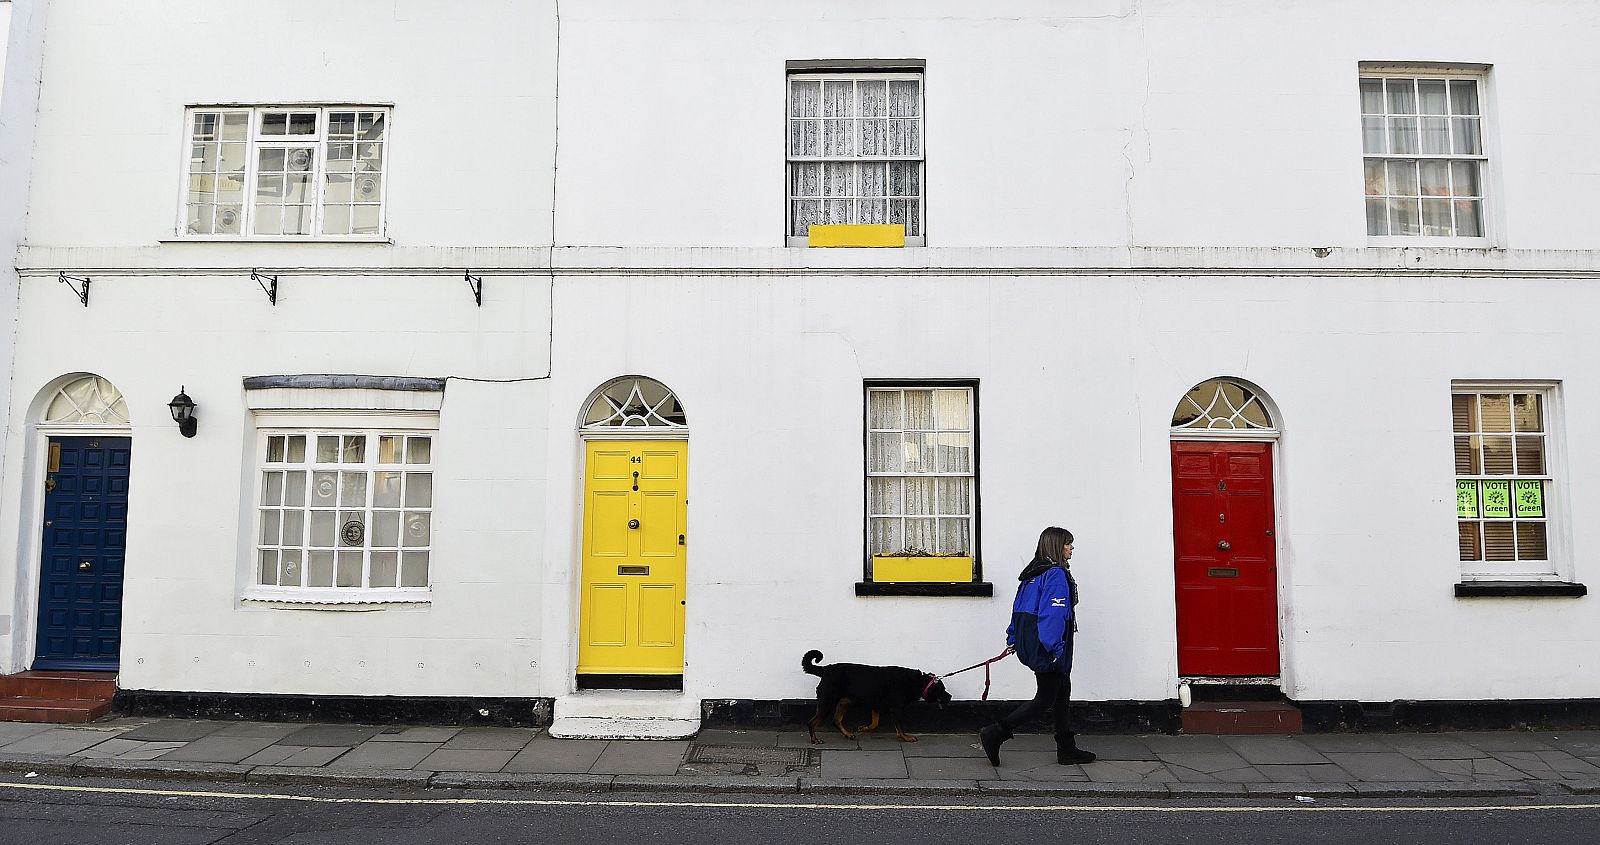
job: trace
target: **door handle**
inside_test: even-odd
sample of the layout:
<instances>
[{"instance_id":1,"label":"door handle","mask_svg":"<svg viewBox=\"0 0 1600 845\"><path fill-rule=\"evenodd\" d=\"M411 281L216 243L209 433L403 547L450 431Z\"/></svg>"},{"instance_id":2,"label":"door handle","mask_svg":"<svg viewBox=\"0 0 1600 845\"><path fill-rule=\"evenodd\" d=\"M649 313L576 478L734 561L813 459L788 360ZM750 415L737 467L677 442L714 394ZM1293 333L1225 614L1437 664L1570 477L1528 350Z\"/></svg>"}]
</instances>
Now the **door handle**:
<instances>
[{"instance_id":1,"label":"door handle","mask_svg":"<svg viewBox=\"0 0 1600 845\"><path fill-rule=\"evenodd\" d=\"M87 561L80 561L77 567L79 571L89 571L93 568L91 562Z\"/></svg>"},{"instance_id":2,"label":"door handle","mask_svg":"<svg viewBox=\"0 0 1600 845\"><path fill-rule=\"evenodd\" d=\"M632 471L632 478L633 479L632 486L632 491L639 491L638 482L640 473L637 471Z\"/></svg>"},{"instance_id":3,"label":"door handle","mask_svg":"<svg viewBox=\"0 0 1600 845\"><path fill-rule=\"evenodd\" d=\"M1231 543L1225 539L1219 541L1217 544L1217 548L1223 551L1227 551L1231 549Z\"/></svg>"},{"instance_id":4,"label":"door handle","mask_svg":"<svg viewBox=\"0 0 1600 845\"><path fill-rule=\"evenodd\" d=\"M628 521L628 528L633 529L638 529L640 526L640 521L635 518Z\"/></svg>"}]
</instances>

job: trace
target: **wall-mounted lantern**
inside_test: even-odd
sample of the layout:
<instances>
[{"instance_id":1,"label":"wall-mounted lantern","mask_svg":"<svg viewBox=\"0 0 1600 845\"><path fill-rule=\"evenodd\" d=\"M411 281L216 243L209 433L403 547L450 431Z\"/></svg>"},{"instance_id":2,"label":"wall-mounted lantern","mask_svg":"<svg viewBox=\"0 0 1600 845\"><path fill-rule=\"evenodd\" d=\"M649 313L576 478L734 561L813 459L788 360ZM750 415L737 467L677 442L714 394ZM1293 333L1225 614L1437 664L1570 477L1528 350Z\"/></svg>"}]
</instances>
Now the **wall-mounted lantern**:
<instances>
[{"instance_id":1,"label":"wall-mounted lantern","mask_svg":"<svg viewBox=\"0 0 1600 845\"><path fill-rule=\"evenodd\" d=\"M173 420L178 423L181 434L185 437L194 437L197 431L197 422L194 412L196 403L184 392L184 388L180 386L180 391L168 404Z\"/></svg>"}]
</instances>

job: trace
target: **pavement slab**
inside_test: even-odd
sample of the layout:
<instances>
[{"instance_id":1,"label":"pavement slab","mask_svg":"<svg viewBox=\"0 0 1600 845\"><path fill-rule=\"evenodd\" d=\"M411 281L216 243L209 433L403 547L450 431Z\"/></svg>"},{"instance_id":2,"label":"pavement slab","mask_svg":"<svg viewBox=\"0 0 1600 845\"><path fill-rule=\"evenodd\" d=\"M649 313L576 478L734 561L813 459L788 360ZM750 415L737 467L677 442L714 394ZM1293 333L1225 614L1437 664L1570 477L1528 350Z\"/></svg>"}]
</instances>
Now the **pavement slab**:
<instances>
[{"instance_id":1,"label":"pavement slab","mask_svg":"<svg viewBox=\"0 0 1600 845\"><path fill-rule=\"evenodd\" d=\"M477 749L466 748L460 749L441 748L430 754L416 765L417 769L437 771L486 772L499 772L517 753L511 750Z\"/></svg>"},{"instance_id":2,"label":"pavement slab","mask_svg":"<svg viewBox=\"0 0 1600 845\"><path fill-rule=\"evenodd\" d=\"M853 752L839 752L823 751L821 755L821 780L848 779L870 779L905 778L909 776L906 761L903 755L894 751L878 751L862 750Z\"/></svg>"},{"instance_id":3,"label":"pavement slab","mask_svg":"<svg viewBox=\"0 0 1600 845\"><path fill-rule=\"evenodd\" d=\"M909 778L927 780L992 780L998 778L996 770L984 757L914 757L907 755L904 760Z\"/></svg>"},{"instance_id":4,"label":"pavement slab","mask_svg":"<svg viewBox=\"0 0 1600 845\"><path fill-rule=\"evenodd\" d=\"M1161 752L1157 754L1158 759L1172 767L1178 767L1209 774L1227 770L1234 770L1244 768L1248 765L1242 757L1230 751L1202 751L1200 752Z\"/></svg>"},{"instance_id":5,"label":"pavement slab","mask_svg":"<svg viewBox=\"0 0 1600 845\"><path fill-rule=\"evenodd\" d=\"M1327 763L1327 759L1319 752L1311 748L1295 737L1263 736L1224 736L1222 741L1231 751L1251 765L1311 765Z\"/></svg>"},{"instance_id":6,"label":"pavement slab","mask_svg":"<svg viewBox=\"0 0 1600 845\"><path fill-rule=\"evenodd\" d=\"M52 725L46 724L9 722L0 722L0 746L52 729Z\"/></svg>"},{"instance_id":7,"label":"pavement slab","mask_svg":"<svg viewBox=\"0 0 1600 845\"><path fill-rule=\"evenodd\" d=\"M161 757L165 760L195 762L238 763L272 745L274 739L267 737L258 737L223 735L219 732L185 744Z\"/></svg>"},{"instance_id":8,"label":"pavement slab","mask_svg":"<svg viewBox=\"0 0 1600 845\"><path fill-rule=\"evenodd\" d=\"M1297 737L1298 741L1318 753L1333 752L1367 753L1372 752L1389 752L1395 750L1383 741L1380 735L1370 734L1311 734Z\"/></svg>"},{"instance_id":9,"label":"pavement slab","mask_svg":"<svg viewBox=\"0 0 1600 845\"><path fill-rule=\"evenodd\" d=\"M227 723L207 721L173 720L156 721L121 733L120 736L125 739L145 741L172 741L187 742L212 734L224 727Z\"/></svg>"},{"instance_id":10,"label":"pavement slab","mask_svg":"<svg viewBox=\"0 0 1600 845\"><path fill-rule=\"evenodd\" d=\"M372 737L368 742L420 742L443 743L451 739L462 730L458 727L412 726L410 727L391 727Z\"/></svg>"},{"instance_id":11,"label":"pavement slab","mask_svg":"<svg viewBox=\"0 0 1600 845\"><path fill-rule=\"evenodd\" d=\"M1223 742L1221 736L1209 735L1144 735L1137 738L1152 751L1143 759L1152 759L1154 755L1162 753L1205 752L1231 753L1231 749Z\"/></svg>"},{"instance_id":12,"label":"pavement slab","mask_svg":"<svg viewBox=\"0 0 1600 845\"><path fill-rule=\"evenodd\" d=\"M531 742L541 732L536 729L524 728L470 727L462 729L444 743L444 750L470 750L519 751Z\"/></svg>"},{"instance_id":13,"label":"pavement slab","mask_svg":"<svg viewBox=\"0 0 1600 845\"><path fill-rule=\"evenodd\" d=\"M1081 765L1062 765L1056 762L1055 751L1008 751L1002 755L1002 766L995 770L1000 780L1045 781L1052 782L1088 782L1089 778Z\"/></svg>"},{"instance_id":14,"label":"pavement slab","mask_svg":"<svg viewBox=\"0 0 1600 845\"><path fill-rule=\"evenodd\" d=\"M1151 760L1155 752L1137 737L1117 735L1080 735L1075 740L1078 747L1096 754L1100 760ZM1054 752L1054 741L1052 736L1047 750Z\"/></svg>"},{"instance_id":15,"label":"pavement slab","mask_svg":"<svg viewBox=\"0 0 1600 845\"><path fill-rule=\"evenodd\" d=\"M337 768L411 769L417 766L426 758L439 749L441 742L395 742L371 740L355 748L338 758L331 766Z\"/></svg>"},{"instance_id":16,"label":"pavement slab","mask_svg":"<svg viewBox=\"0 0 1600 845\"><path fill-rule=\"evenodd\" d=\"M1082 769L1091 781L1101 783L1165 783L1178 778L1160 762L1152 761L1097 761L1083 765Z\"/></svg>"},{"instance_id":17,"label":"pavement slab","mask_svg":"<svg viewBox=\"0 0 1600 845\"><path fill-rule=\"evenodd\" d=\"M382 728L371 726L341 725L310 725L302 728L281 738L277 744L288 746L324 747L344 746L348 748L361 744L381 732Z\"/></svg>"},{"instance_id":18,"label":"pavement slab","mask_svg":"<svg viewBox=\"0 0 1600 845\"><path fill-rule=\"evenodd\" d=\"M1351 775L1332 763L1320 763L1318 764L1257 764L1251 767L1272 783L1299 784L1346 783L1353 779Z\"/></svg>"},{"instance_id":19,"label":"pavement slab","mask_svg":"<svg viewBox=\"0 0 1600 845\"><path fill-rule=\"evenodd\" d=\"M1457 760L1489 757L1488 753L1472 746L1454 737L1441 734L1407 734L1385 736L1384 741L1393 749L1415 760L1428 759L1453 759Z\"/></svg>"},{"instance_id":20,"label":"pavement slab","mask_svg":"<svg viewBox=\"0 0 1600 845\"><path fill-rule=\"evenodd\" d=\"M1441 734L1440 736L1457 740L1483 752L1508 751L1536 751L1559 750L1547 742L1548 735L1521 731L1495 731L1491 732L1462 732Z\"/></svg>"},{"instance_id":21,"label":"pavement slab","mask_svg":"<svg viewBox=\"0 0 1600 845\"><path fill-rule=\"evenodd\" d=\"M929 734L920 736L918 742L903 744L902 753L907 757L973 757L984 759L983 752L975 734Z\"/></svg>"},{"instance_id":22,"label":"pavement slab","mask_svg":"<svg viewBox=\"0 0 1600 845\"><path fill-rule=\"evenodd\" d=\"M302 724L273 722L238 722L226 724L207 738L228 737L264 739L276 741L306 727Z\"/></svg>"},{"instance_id":23,"label":"pavement slab","mask_svg":"<svg viewBox=\"0 0 1600 845\"><path fill-rule=\"evenodd\" d=\"M325 765L348 751L347 747L339 746L308 747L302 746L273 745L240 761L244 765L273 765L315 767Z\"/></svg>"},{"instance_id":24,"label":"pavement slab","mask_svg":"<svg viewBox=\"0 0 1600 845\"><path fill-rule=\"evenodd\" d=\"M1502 761L1492 758L1462 760L1419 760L1421 764L1444 775L1446 780L1455 782L1501 781L1508 780L1528 780L1531 776Z\"/></svg>"},{"instance_id":25,"label":"pavement slab","mask_svg":"<svg viewBox=\"0 0 1600 845\"><path fill-rule=\"evenodd\" d=\"M103 742L120 734L93 729L56 727L24 737L0 747L0 754L34 754L68 756Z\"/></svg>"},{"instance_id":26,"label":"pavement slab","mask_svg":"<svg viewBox=\"0 0 1600 845\"><path fill-rule=\"evenodd\" d=\"M1445 781L1444 775L1425 767L1404 754L1396 751L1382 752L1328 752L1324 755L1333 763L1352 775L1355 780L1377 782L1408 782Z\"/></svg>"},{"instance_id":27,"label":"pavement slab","mask_svg":"<svg viewBox=\"0 0 1600 845\"><path fill-rule=\"evenodd\" d=\"M1600 757L1600 731L1562 731L1560 732L1540 735L1540 739L1553 748L1581 757Z\"/></svg>"},{"instance_id":28,"label":"pavement slab","mask_svg":"<svg viewBox=\"0 0 1600 845\"><path fill-rule=\"evenodd\" d=\"M154 759L186 745L182 742L143 742L118 737L111 739L79 752L75 756L87 759L122 759L145 760Z\"/></svg>"},{"instance_id":29,"label":"pavement slab","mask_svg":"<svg viewBox=\"0 0 1600 845\"><path fill-rule=\"evenodd\" d=\"M596 760L589 772L595 774L632 775L668 775L676 773L683 761L689 745L688 741L640 741L616 740L609 743Z\"/></svg>"},{"instance_id":30,"label":"pavement slab","mask_svg":"<svg viewBox=\"0 0 1600 845\"><path fill-rule=\"evenodd\" d=\"M1582 779L1600 777L1600 767L1565 752L1553 751L1520 751L1492 752L1494 758L1536 778L1542 780Z\"/></svg>"},{"instance_id":31,"label":"pavement slab","mask_svg":"<svg viewBox=\"0 0 1600 845\"><path fill-rule=\"evenodd\" d=\"M558 740L545 737L533 740L513 757L504 767L504 771L519 773L567 773L576 774L589 772L610 742L603 740Z\"/></svg>"}]
</instances>

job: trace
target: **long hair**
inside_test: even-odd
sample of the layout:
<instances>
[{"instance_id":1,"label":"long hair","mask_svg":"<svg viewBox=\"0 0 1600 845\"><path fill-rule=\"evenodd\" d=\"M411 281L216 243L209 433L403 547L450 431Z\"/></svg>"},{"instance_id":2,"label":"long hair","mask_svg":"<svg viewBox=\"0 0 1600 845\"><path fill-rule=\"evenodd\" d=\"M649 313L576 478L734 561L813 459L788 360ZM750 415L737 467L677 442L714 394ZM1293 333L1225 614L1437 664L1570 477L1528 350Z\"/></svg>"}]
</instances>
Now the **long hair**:
<instances>
[{"instance_id":1,"label":"long hair","mask_svg":"<svg viewBox=\"0 0 1600 845\"><path fill-rule=\"evenodd\" d=\"M1047 560L1056 565L1061 565L1065 563L1065 547L1074 541L1073 535L1066 529L1052 526L1045 529L1041 532L1033 561L1035 563Z\"/></svg>"}]
</instances>

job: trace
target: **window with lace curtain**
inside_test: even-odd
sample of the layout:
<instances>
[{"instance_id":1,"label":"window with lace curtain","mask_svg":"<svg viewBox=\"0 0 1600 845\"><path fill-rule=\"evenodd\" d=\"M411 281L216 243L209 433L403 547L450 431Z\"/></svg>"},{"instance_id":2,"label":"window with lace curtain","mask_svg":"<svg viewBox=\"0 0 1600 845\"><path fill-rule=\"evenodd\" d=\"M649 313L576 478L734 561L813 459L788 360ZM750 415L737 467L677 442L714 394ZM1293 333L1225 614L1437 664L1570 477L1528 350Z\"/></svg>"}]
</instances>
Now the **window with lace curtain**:
<instances>
[{"instance_id":1,"label":"window with lace curtain","mask_svg":"<svg viewBox=\"0 0 1600 845\"><path fill-rule=\"evenodd\" d=\"M924 166L922 73L918 72L790 72L788 79L788 244L804 245L813 224L903 224L907 245L925 244L923 189Z\"/></svg>"},{"instance_id":2,"label":"window with lace curtain","mask_svg":"<svg viewBox=\"0 0 1600 845\"><path fill-rule=\"evenodd\" d=\"M977 534L975 388L971 383L887 384L867 385L867 542L872 580L917 581L972 581L976 572L974 562Z\"/></svg>"},{"instance_id":3,"label":"window with lace curtain","mask_svg":"<svg viewBox=\"0 0 1600 845\"><path fill-rule=\"evenodd\" d=\"M1553 575L1551 515L1554 474L1550 422L1553 388L1538 385L1466 386L1459 384L1452 389L1452 411L1459 548L1463 576L1488 577Z\"/></svg>"}]
</instances>

